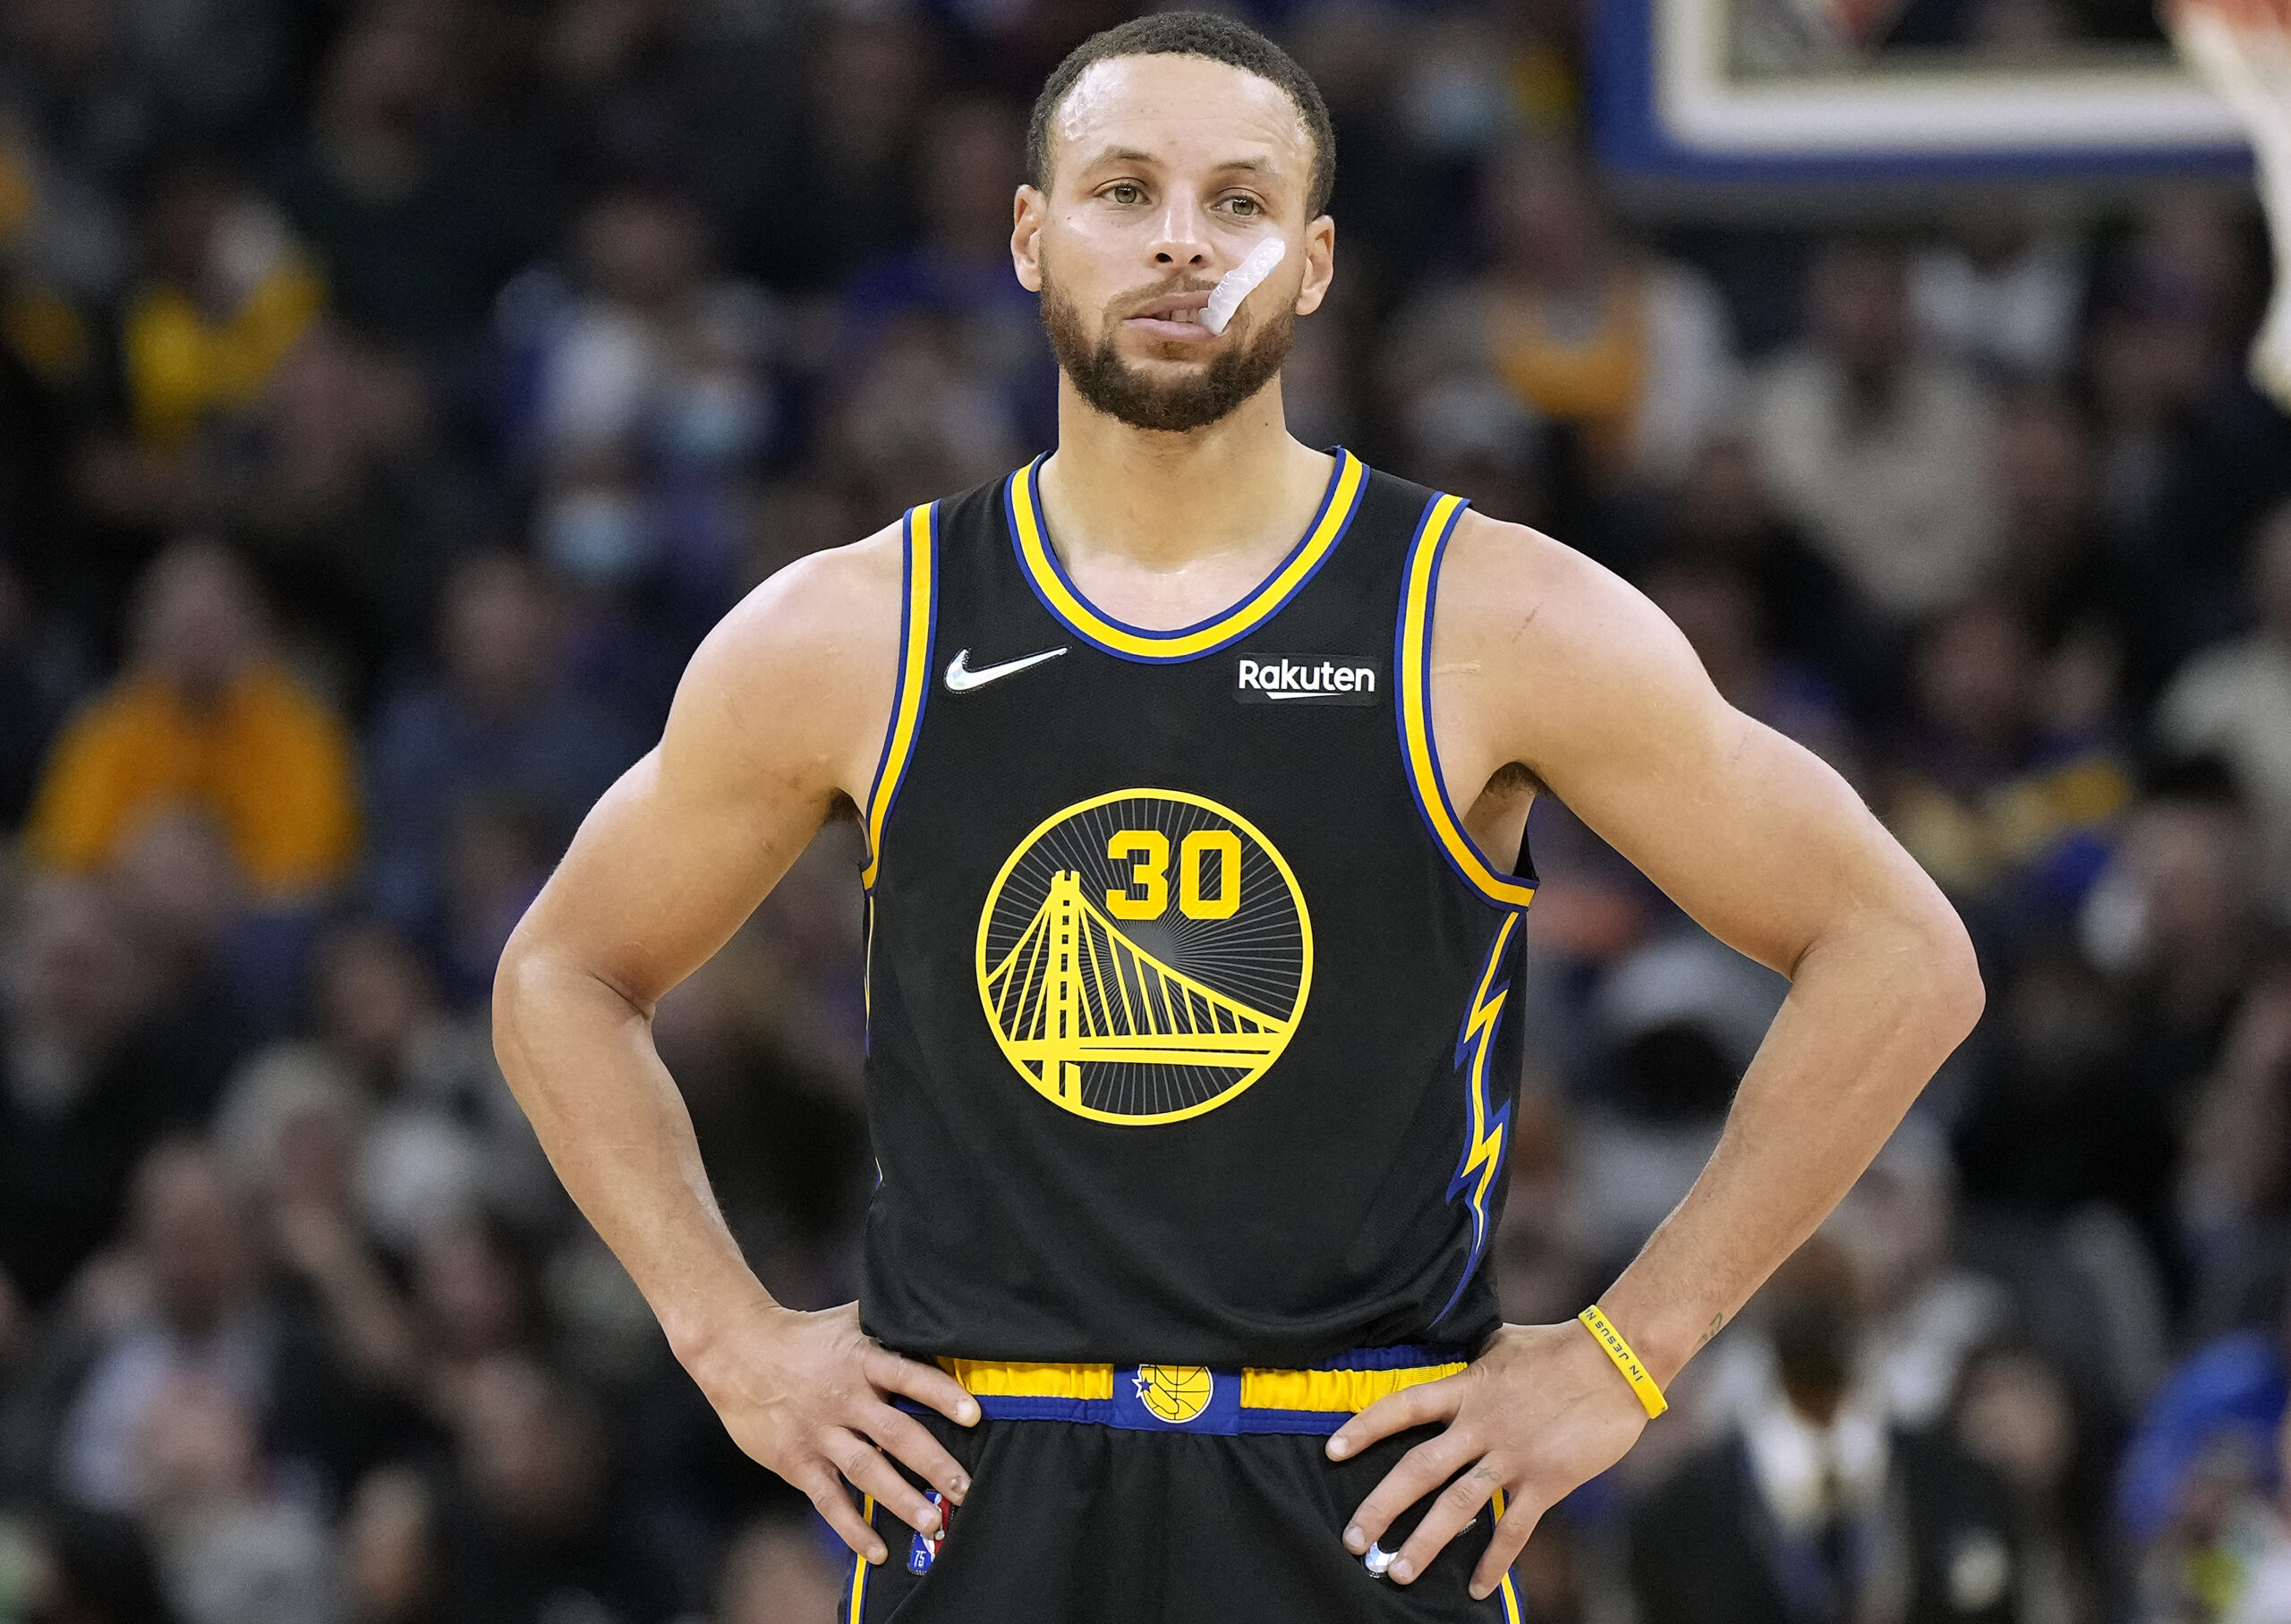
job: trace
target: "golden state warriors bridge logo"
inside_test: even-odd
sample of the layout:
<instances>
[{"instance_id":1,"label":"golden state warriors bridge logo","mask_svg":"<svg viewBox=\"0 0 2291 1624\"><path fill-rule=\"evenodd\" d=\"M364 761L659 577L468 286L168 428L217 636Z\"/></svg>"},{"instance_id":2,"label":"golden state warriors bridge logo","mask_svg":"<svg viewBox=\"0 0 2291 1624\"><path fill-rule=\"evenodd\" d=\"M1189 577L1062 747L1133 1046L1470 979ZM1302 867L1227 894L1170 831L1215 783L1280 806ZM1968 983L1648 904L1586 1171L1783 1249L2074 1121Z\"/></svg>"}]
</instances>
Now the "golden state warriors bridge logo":
<instances>
[{"instance_id":1,"label":"golden state warriors bridge logo","mask_svg":"<svg viewBox=\"0 0 2291 1624\"><path fill-rule=\"evenodd\" d=\"M1305 900L1287 862L1249 821L1214 802L1182 792L1134 788L1082 802L1046 819L1011 854L989 891L979 926L976 969L986 1015L1002 1050L1026 1083L1055 1105L1111 1124L1148 1125L1191 1118L1222 1105L1263 1076L1285 1049L1305 1008L1313 967L1312 933Z\"/></svg>"}]
</instances>

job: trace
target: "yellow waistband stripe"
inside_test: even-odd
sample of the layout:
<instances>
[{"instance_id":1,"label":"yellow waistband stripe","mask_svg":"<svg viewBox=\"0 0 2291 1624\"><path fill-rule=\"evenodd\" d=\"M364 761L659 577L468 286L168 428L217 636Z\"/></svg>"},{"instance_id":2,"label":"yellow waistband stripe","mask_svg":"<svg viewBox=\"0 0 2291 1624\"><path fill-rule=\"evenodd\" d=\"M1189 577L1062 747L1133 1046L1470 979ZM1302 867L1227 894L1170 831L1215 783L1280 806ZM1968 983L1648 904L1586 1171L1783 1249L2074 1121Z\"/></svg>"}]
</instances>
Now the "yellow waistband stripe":
<instances>
[{"instance_id":1,"label":"yellow waistband stripe","mask_svg":"<svg viewBox=\"0 0 2291 1624\"><path fill-rule=\"evenodd\" d=\"M1463 1372L1469 1366L1460 1363L1378 1370L1243 1370L1239 1403L1243 1407L1356 1413L1395 1391Z\"/></svg>"},{"instance_id":2,"label":"yellow waistband stripe","mask_svg":"<svg viewBox=\"0 0 2291 1624\"><path fill-rule=\"evenodd\" d=\"M1245 1408L1354 1413L1402 1389L1461 1373L1468 1365L1457 1363L1388 1369L1325 1370L1246 1369L1242 1373L1239 1403ZM1109 1364L1060 1364L965 1360L942 1357L937 1362L974 1396L1082 1399L1111 1399L1115 1367Z\"/></svg>"},{"instance_id":3,"label":"yellow waistband stripe","mask_svg":"<svg viewBox=\"0 0 2291 1624\"><path fill-rule=\"evenodd\" d=\"M1053 1364L965 1360L942 1357L937 1362L974 1396L1097 1399L1111 1399L1114 1367L1110 1364Z\"/></svg>"}]
</instances>

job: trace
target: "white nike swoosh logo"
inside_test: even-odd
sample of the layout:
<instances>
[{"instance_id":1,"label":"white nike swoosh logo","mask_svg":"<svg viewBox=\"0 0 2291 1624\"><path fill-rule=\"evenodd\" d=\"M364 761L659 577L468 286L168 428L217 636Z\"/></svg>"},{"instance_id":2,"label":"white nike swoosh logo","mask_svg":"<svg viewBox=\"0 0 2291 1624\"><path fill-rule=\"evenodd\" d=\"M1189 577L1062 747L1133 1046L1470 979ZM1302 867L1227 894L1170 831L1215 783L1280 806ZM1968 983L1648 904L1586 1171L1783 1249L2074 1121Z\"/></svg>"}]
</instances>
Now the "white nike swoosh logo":
<instances>
[{"instance_id":1,"label":"white nike swoosh logo","mask_svg":"<svg viewBox=\"0 0 2291 1624\"><path fill-rule=\"evenodd\" d=\"M950 691L959 693L972 690L1060 656L1069 651L1066 646L1060 647L987 667L973 670L967 666L968 649L959 651L944 673L945 684Z\"/></svg>"}]
</instances>

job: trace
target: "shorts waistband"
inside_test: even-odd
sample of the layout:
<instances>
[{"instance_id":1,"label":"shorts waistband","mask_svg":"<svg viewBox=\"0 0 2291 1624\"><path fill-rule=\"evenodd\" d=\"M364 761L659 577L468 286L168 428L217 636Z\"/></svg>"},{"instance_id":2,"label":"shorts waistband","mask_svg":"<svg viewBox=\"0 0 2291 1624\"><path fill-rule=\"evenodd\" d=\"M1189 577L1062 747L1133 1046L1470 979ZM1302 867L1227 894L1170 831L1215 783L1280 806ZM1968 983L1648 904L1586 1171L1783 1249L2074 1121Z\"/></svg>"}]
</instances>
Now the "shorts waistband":
<instances>
[{"instance_id":1,"label":"shorts waistband","mask_svg":"<svg viewBox=\"0 0 2291 1624\"><path fill-rule=\"evenodd\" d=\"M941 1358L936 1362L976 1398L988 1419L1077 1421L1128 1430L1228 1435L1249 1433L1332 1434L1353 1415L1392 1392L1461 1373L1469 1365L1462 1348L1402 1346L1357 1350L1306 1369L1244 1368L1232 1370L1172 1365L1059 1364Z\"/></svg>"}]
</instances>

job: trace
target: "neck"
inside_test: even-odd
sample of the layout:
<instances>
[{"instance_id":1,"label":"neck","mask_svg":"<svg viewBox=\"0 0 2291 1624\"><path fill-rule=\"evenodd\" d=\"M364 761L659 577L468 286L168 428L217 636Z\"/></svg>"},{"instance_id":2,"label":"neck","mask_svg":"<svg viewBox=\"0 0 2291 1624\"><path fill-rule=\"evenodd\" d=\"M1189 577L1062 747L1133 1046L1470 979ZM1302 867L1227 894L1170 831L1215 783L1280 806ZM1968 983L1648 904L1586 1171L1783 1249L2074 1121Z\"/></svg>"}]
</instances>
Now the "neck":
<instances>
[{"instance_id":1,"label":"neck","mask_svg":"<svg viewBox=\"0 0 2291 1624\"><path fill-rule=\"evenodd\" d=\"M1298 442L1287 432L1278 378L1222 421L1183 433L1137 429L1093 408L1061 378L1059 448L1042 469L1039 489L1058 552L1071 565L1080 557L1109 555L1162 571L1219 555L1289 548L1318 506L1329 476L1331 458Z\"/></svg>"}]
</instances>

